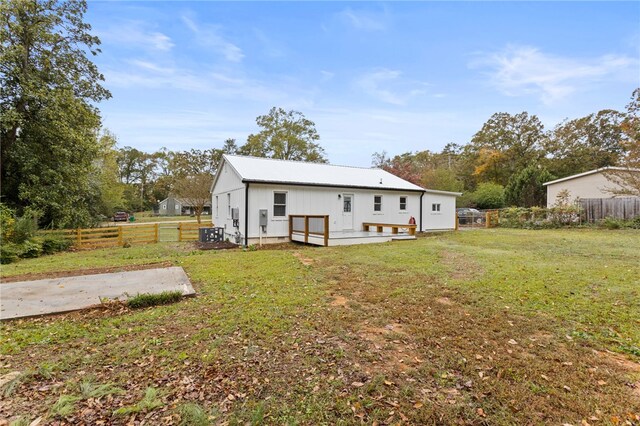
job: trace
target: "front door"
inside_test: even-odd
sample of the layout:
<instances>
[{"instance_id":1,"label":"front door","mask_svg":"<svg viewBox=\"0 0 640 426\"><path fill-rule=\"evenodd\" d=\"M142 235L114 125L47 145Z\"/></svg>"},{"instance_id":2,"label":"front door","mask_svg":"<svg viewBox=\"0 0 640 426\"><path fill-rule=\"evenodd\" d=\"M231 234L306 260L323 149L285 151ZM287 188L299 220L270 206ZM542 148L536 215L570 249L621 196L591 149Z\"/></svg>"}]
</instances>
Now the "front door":
<instances>
[{"instance_id":1,"label":"front door","mask_svg":"<svg viewBox=\"0 0 640 426\"><path fill-rule=\"evenodd\" d=\"M353 223L353 204L354 194L343 194L342 199L343 207L342 205L343 225L343 230L354 230Z\"/></svg>"}]
</instances>

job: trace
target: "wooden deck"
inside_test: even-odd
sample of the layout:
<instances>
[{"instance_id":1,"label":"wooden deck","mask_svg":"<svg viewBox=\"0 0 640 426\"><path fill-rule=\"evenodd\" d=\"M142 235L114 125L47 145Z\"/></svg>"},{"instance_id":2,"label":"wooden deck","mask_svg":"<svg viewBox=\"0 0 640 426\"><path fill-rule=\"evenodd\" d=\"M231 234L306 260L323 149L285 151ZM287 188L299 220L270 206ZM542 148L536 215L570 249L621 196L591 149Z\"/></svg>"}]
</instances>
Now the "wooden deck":
<instances>
[{"instance_id":1,"label":"wooden deck","mask_svg":"<svg viewBox=\"0 0 640 426\"><path fill-rule=\"evenodd\" d=\"M410 235L407 233L377 232L371 231L340 231L329 233L327 246L333 246L363 244L378 243L388 242L394 240L416 240L415 235ZM325 241L324 236L308 235L307 243L309 244L325 246ZM294 231L291 235L291 240L305 243L305 237L304 232L298 232Z\"/></svg>"}]
</instances>

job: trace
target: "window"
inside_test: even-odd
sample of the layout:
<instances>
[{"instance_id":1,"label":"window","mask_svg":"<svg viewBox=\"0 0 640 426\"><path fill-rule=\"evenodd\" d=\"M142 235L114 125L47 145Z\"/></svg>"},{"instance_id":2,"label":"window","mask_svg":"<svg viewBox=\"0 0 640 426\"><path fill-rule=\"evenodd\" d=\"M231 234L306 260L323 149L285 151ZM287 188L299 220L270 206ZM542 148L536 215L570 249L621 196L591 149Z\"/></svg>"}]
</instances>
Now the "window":
<instances>
[{"instance_id":1,"label":"window","mask_svg":"<svg viewBox=\"0 0 640 426\"><path fill-rule=\"evenodd\" d=\"M351 213L352 211L352 196L350 195L344 195L343 200L343 212L346 213Z\"/></svg>"},{"instance_id":2,"label":"window","mask_svg":"<svg viewBox=\"0 0 640 426\"><path fill-rule=\"evenodd\" d=\"M228 217L229 218L231 218L232 213L231 210L231 196L229 192L227 195Z\"/></svg>"},{"instance_id":3,"label":"window","mask_svg":"<svg viewBox=\"0 0 640 426\"><path fill-rule=\"evenodd\" d=\"M286 204L287 192L274 192L274 198L273 217L282 217L286 216Z\"/></svg>"},{"instance_id":4,"label":"window","mask_svg":"<svg viewBox=\"0 0 640 426\"><path fill-rule=\"evenodd\" d=\"M406 211L407 209L407 197L405 196L400 196L399 201L399 209L402 211Z\"/></svg>"},{"instance_id":5,"label":"window","mask_svg":"<svg viewBox=\"0 0 640 426\"><path fill-rule=\"evenodd\" d=\"M164 202L161 206L162 211L163 210L166 210L166 205Z\"/></svg>"},{"instance_id":6,"label":"window","mask_svg":"<svg viewBox=\"0 0 640 426\"><path fill-rule=\"evenodd\" d=\"M215 196L215 216L218 217L219 211L219 197L217 196Z\"/></svg>"},{"instance_id":7,"label":"window","mask_svg":"<svg viewBox=\"0 0 640 426\"><path fill-rule=\"evenodd\" d=\"M437 203L438 204L434 203L432 205L432 212L440 212L441 204Z\"/></svg>"},{"instance_id":8,"label":"window","mask_svg":"<svg viewBox=\"0 0 640 426\"><path fill-rule=\"evenodd\" d=\"M374 198L374 212L382 212L382 196L380 195L375 195Z\"/></svg>"}]
</instances>

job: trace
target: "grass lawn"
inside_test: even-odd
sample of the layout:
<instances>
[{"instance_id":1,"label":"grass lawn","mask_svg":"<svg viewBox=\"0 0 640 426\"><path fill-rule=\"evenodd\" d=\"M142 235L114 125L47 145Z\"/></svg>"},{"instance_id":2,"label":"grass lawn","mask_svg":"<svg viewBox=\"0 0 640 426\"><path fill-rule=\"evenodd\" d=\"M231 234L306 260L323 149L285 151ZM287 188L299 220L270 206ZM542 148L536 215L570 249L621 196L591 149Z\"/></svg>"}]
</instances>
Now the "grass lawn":
<instances>
[{"instance_id":1,"label":"grass lawn","mask_svg":"<svg viewBox=\"0 0 640 426\"><path fill-rule=\"evenodd\" d=\"M0 345L0 374L19 372L1 391L0 419L44 417L45 423L124 424L145 420L146 424L459 424L638 424L640 420L640 239L639 231L572 230L540 231L494 229L431 235L412 241L348 247L320 248L291 245L291 249L247 251L196 251L190 243L171 243L60 254L1 266L3 276L168 262L185 268L200 296L169 305L135 310L117 306L57 316L3 323Z\"/></svg>"}]
</instances>

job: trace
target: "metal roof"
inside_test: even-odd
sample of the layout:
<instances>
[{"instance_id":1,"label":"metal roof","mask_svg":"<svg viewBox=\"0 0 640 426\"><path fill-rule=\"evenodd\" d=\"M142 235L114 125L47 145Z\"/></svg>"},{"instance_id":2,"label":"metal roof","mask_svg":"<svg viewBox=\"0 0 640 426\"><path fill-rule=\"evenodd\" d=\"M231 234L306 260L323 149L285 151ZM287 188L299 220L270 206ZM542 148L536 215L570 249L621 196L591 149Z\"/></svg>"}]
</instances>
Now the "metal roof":
<instances>
[{"instance_id":1,"label":"metal roof","mask_svg":"<svg viewBox=\"0 0 640 426\"><path fill-rule=\"evenodd\" d=\"M365 168L305 162L232 155L224 155L223 158L238 174L244 181L285 184L316 186L351 187L390 190L425 191L425 189L381 169L373 168ZM453 195L458 193L448 193Z\"/></svg>"},{"instance_id":2,"label":"metal roof","mask_svg":"<svg viewBox=\"0 0 640 426\"><path fill-rule=\"evenodd\" d=\"M640 172L640 169L637 169L621 167L608 166L573 175L551 181L543 183L543 186L554 184L573 179L598 173L609 170L617 171Z\"/></svg>"}]
</instances>

